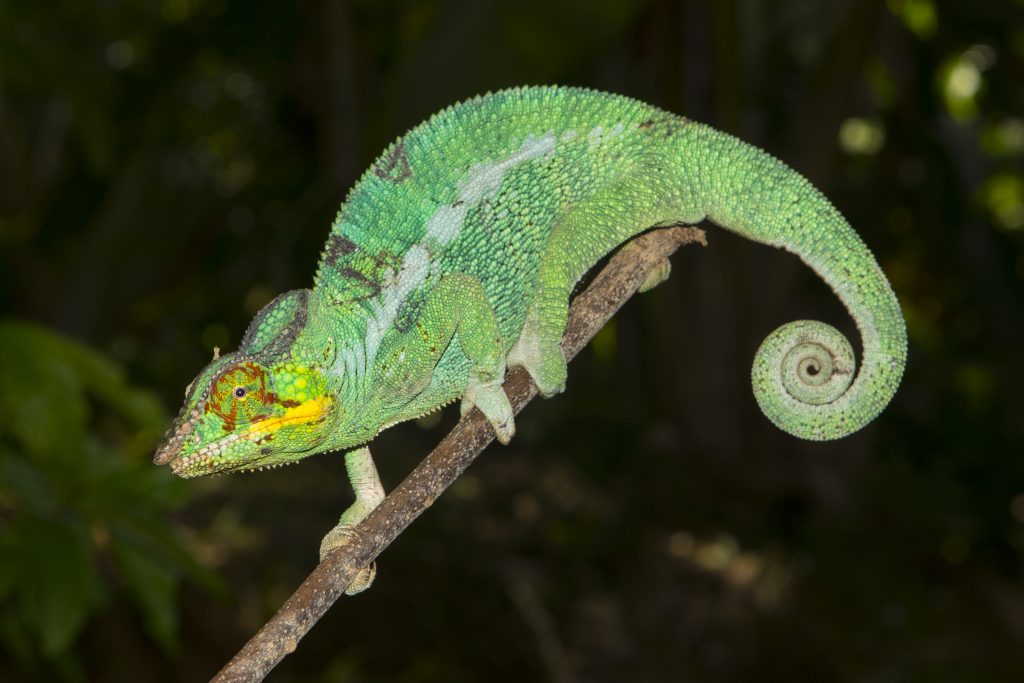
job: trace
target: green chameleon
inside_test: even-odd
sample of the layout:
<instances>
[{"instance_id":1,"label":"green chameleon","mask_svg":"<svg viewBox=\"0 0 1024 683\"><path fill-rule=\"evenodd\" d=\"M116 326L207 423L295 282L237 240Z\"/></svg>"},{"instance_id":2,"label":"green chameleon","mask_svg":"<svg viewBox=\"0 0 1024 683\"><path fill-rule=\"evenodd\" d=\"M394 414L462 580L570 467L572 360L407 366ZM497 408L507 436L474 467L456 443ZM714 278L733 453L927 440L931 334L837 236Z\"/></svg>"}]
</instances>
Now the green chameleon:
<instances>
[{"instance_id":1,"label":"green chameleon","mask_svg":"<svg viewBox=\"0 0 1024 683\"><path fill-rule=\"evenodd\" d=\"M514 436L513 414L501 384L508 366L523 365L545 397L565 389L567 367L560 345L574 284L602 257L636 235L655 226L698 223L706 218L747 238L794 252L833 288L856 322L862 338L863 360L857 378L852 347L836 329L815 321L790 322L769 335L756 354L752 372L754 393L765 415L782 429L803 439L830 440L855 432L876 417L894 395L906 362L906 333L898 301L871 253L835 208L801 176L771 156L728 135L629 98L576 88L524 87L478 97L446 109L393 143L354 186L335 219L312 288L280 295L255 315L236 352L216 357L187 388L185 404L153 460L184 477L283 465L320 452L342 450L356 498L321 544L321 558L345 543L352 530L385 496L366 443L390 425L422 416L460 398L463 413L476 406L487 418L502 444ZM374 566L366 567L348 590L355 593L371 584ZM668 277L667 261L647 287Z\"/></svg>"}]
</instances>

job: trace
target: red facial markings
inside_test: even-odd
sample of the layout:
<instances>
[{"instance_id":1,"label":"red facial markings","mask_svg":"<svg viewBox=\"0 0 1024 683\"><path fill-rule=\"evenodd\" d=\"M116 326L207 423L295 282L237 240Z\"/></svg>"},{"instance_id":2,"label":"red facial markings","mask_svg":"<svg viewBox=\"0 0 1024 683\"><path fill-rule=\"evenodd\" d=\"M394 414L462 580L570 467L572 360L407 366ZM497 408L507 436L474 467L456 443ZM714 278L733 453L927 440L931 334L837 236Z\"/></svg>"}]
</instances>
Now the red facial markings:
<instances>
[{"instance_id":1,"label":"red facial markings","mask_svg":"<svg viewBox=\"0 0 1024 683\"><path fill-rule=\"evenodd\" d=\"M246 362L226 368L214 382L210 397L204 407L204 412L214 412L223 419L223 430L230 433L235 429L240 410L251 422L261 419L266 419L267 415L260 414L252 415L253 409L273 403L274 394L266 390L266 374L263 368L253 363Z\"/></svg>"},{"instance_id":2,"label":"red facial markings","mask_svg":"<svg viewBox=\"0 0 1024 683\"><path fill-rule=\"evenodd\" d=\"M250 426L274 417L280 410L275 411L271 406L279 406L285 409L297 408L302 402L291 399L281 399L279 395L268 389L267 369L249 360L226 367L214 380L208 398L202 408L205 413L215 413L220 419L220 427L227 433L232 433L239 425ZM254 443L263 443L272 440L272 434L263 434Z\"/></svg>"}]
</instances>

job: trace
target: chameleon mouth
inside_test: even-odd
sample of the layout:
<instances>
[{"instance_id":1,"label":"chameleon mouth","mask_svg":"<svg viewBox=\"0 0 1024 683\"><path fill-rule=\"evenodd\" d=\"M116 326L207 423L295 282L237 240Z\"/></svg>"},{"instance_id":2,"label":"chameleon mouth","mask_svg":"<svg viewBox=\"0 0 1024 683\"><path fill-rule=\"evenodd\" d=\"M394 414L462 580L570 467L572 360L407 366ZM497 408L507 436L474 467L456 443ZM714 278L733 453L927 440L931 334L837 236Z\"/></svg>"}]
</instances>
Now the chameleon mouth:
<instances>
[{"instance_id":1,"label":"chameleon mouth","mask_svg":"<svg viewBox=\"0 0 1024 683\"><path fill-rule=\"evenodd\" d=\"M269 443L283 427L314 423L321 421L325 418L331 399L327 397L319 397L287 409L282 415L252 423L244 428L204 445L193 453L182 454L184 438L174 444L170 440L156 455L161 457L166 449L174 447L174 453L162 462L169 462L173 472L185 479L207 474L257 468L268 465L264 456L270 455L269 444L257 452L249 451L246 445L260 446ZM273 449L279 453L285 449Z\"/></svg>"}]
</instances>

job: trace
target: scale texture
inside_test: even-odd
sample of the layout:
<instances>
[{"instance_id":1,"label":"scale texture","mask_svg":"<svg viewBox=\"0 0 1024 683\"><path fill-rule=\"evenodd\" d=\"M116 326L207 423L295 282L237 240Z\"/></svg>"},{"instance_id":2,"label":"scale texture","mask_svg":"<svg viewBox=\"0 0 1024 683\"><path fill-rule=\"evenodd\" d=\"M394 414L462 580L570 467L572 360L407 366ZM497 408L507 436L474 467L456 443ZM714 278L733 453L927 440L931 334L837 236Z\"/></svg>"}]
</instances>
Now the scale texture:
<instances>
[{"instance_id":1,"label":"scale texture","mask_svg":"<svg viewBox=\"0 0 1024 683\"><path fill-rule=\"evenodd\" d=\"M602 256L652 226L711 221L742 236L795 253L833 289L853 317L861 334L862 362L858 372L850 343L834 328L812 320L789 323L767 337L755 357L752 374L754 394L767 417L785 431L808 440L836 439L862 428L887 405L899 384L906 358L906 332L898 302L874 257L838 211L804 178L765 152L706 126L625 97L575 88L529 87L488 94L447 108L393 143L354 186L334 222L311 289L284 293L256 315L236 352L213 359L188 388L184 407L154 459L184 476L279 465L329 450L345 450L358 501L325 541L324 553L342 543L345 532L371 509L380 493L366 443L383 429L461 399L464 410L476 406L487 416L503 443L515 434L511 411L501 385L507 366L523 365L546 397L564 390L567 367L559 345L574 285Z\"/></svg>"}]
</instances>

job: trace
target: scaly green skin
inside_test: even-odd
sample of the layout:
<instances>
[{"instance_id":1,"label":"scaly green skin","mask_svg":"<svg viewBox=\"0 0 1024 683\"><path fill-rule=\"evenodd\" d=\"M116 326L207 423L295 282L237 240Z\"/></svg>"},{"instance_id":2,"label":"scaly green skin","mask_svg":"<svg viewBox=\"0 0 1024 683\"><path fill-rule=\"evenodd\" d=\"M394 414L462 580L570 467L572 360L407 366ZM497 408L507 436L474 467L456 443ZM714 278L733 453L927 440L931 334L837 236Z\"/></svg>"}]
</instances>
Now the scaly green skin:
<instances>
[{"instance_id":1,"label":"scaly green skin","mask_svg":"<svg viewBox=\"0 0 1024 683\"><path fill-rule=\"evenodd\" d=\"M524 365L545 396L564 390L566 366L559 344L573 286L603 255L653 225L710 220L743 236L796 253L832 287L856 321L862 337L864 361L855 381L853 356L847 341L832 328L817 322L792 323L769 336L755 357L752 384L763 411L778 427L805 439L841 438L870 422L890 400L899 383L906 356L905 328L896 298L871 253L831 204L798 174L765 153L730 136L631 99L582 89L545 87L512 89L474 99L444 110L391 145L352 190L335 221L312 288L281 296L257 314L238 352L214 360L191 385L184 408L155 459L185 476L279 465L319 452L359 447L388 425L419 416L462 397L464 409L477 405L506 443L515 430L501 383L507 365Z\"/></svg>"}]
</instances>

